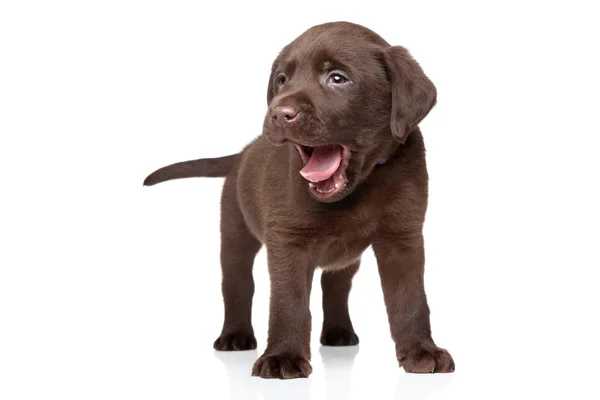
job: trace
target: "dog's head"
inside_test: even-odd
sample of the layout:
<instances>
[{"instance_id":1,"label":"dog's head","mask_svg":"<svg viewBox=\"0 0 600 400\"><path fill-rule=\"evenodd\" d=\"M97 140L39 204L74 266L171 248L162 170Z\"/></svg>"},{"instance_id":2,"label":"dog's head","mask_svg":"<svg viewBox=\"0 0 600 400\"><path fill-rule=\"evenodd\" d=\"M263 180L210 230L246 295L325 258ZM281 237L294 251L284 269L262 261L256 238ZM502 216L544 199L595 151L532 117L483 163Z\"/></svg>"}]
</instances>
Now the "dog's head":
<instances>
[{"instance_id":1,"label":"dog's head","mask_svg":"<svg viewBox=\"0 0 600 400\"><path fill-rule=\"evenodd\" d=\"M273 64L267 92L268 110L265 118L263 131L269 141L276 145L295 145L304 166L300 172L307 181L307 189L319 201L330 202L342 199L354 190L358 184L366 178L377 164L386 158L410 133L434 106L436 99L436 88L405 48L390 45L374 32L359 25L343 22L314 26L284 48Z\"/></svg>"}]
</instances>

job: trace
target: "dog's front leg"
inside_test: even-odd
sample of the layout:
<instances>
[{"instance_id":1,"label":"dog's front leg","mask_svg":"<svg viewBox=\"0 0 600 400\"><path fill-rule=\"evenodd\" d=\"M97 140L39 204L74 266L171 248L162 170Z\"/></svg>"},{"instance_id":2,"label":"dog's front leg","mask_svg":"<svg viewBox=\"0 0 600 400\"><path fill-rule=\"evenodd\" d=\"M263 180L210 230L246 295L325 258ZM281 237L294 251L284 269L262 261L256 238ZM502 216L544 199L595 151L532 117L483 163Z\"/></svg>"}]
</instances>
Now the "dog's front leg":
<instances>
[{"instance_id":1,"label":"dog's front leg","mask_svg":"<svg viewBox=\"0 0 600 400\"><path fill-rule=\"evenodd\" d=\"M271 286L268 343L265 352L255 363L253 369L253 375L265 378L279 378L284 379L306 377L313 371L310 362L310 346L311 316L309 308L310 290L315 267L311 262L306 253L297 248L278 246L271 246L267 245L267 254Z\"/></svg>"},{"instance_id":2,"label":"dog's front leg","mask_svg":"<svg viewBox=\"0 0 600 400\"><path fill-rule=\"evenodd\" d=\"M424 253L423 238L421 232L416 233L390 233L380 234L373 242L373 248L377 259L392 336L396 346L396 354L400 364L407 372L431 373L436 372L454 372L454 361L447 351L436 346L431 336L429 313L424 287Z\"/></svg>"}]
</instances>

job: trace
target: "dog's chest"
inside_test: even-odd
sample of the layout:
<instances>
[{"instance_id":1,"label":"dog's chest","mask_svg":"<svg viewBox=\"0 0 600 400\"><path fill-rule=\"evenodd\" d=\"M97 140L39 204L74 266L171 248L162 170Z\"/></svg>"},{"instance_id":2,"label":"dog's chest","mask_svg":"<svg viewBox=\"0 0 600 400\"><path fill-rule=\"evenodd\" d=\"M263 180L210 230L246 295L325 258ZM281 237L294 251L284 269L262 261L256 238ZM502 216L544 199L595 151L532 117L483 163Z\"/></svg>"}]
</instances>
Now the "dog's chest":
<instances>
[{"instance_id":1,"label":"dog's chest","mask_svg":"<svg viewBox=\"0 0 600 400\"><path fill-rule=\"evenodd\" d=\"M370 244L372 236L376 229L376 218L370 210L359 207L350 210L333 212L312 221L310 231L312 235L308 251L312 252L318 266L328 270L343 268L359 260L361 255Z\"/></svg>"},{"instance_id":2,"label":"dog's chest","mask_svg":"<svg viewBox=\"0 0 600 400\"><path fill-rule=\"evenodd\" d=\"M358 261L364 251L370 245L370 240L366 237L361 236L359 237L341 237L333 240L320 252L318 259L318 266L326 270L332 270L344 268Z\"/></svg>"}]
</instances>

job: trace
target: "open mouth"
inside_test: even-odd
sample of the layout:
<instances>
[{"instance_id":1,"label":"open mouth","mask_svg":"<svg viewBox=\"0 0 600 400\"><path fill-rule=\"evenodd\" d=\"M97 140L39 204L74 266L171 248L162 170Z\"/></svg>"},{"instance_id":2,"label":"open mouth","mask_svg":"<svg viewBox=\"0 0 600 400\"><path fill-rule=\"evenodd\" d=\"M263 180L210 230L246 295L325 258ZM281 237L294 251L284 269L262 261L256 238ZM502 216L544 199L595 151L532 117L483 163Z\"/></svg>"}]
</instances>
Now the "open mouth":
<instances>
[{"instance_id":1,"label":"open mouth","mask_svg":"<svg viewBox=\"0 0 600 400\"><path fill-rule=\"evenodd\" d=\"M350 156L350 152L346 147L337 144L333 144L318 146L308 146L294 143L304 163L304 168L298 172L308 181L309 189L316 198L323 199L328 199L343 191L346 186L347 180L345 173Z\"/></svg>"}]
</instances>

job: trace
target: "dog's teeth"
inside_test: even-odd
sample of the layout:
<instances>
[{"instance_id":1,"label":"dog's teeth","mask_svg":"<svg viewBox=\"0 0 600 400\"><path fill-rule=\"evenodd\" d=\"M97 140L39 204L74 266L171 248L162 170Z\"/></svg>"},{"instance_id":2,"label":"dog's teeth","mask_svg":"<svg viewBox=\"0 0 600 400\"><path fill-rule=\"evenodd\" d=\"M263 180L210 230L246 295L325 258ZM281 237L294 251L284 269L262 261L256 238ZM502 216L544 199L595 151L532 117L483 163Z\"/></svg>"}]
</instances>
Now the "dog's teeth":
<instances>
[{"instance_id":1,"label":"dog's teeth","mask_svg":"<svg viewBox=\"0 0 600 400\"><path fill-rule=\"evenodd\" d=\"M336 189L332 189L327 191L321 190L318 187L316 188L317 192L324 194L328 194L334 191Z\"/></svg>"},{"instance_id":2,"label":"dog's teeth","mask_svg":"<svg viewBox=\"0 0 600 400\"><path fill-rule=\"evenodd\" d=\"M316 185L312 182L307 183L309 184L309 187L314 188Z\"/></svg>"}]
</instances>

